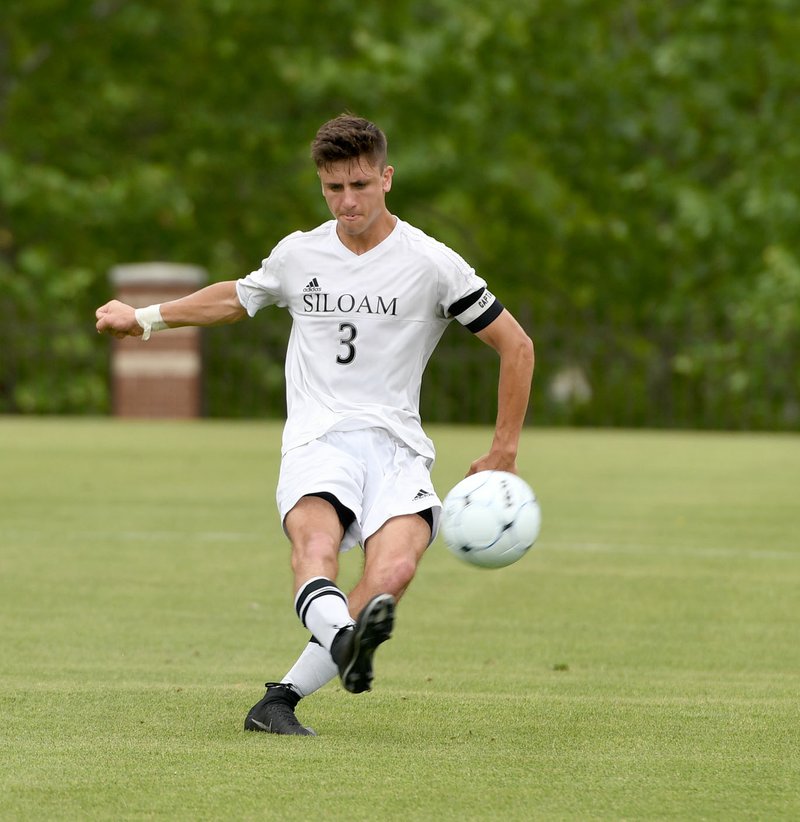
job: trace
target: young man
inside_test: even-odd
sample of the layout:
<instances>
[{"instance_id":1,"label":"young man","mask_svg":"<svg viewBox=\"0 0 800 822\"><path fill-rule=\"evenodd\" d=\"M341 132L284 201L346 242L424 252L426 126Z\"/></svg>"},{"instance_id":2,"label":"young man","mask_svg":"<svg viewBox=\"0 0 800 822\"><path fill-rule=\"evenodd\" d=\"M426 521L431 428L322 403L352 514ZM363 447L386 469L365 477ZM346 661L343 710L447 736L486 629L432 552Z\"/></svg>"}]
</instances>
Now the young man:
<instances>
[{"instance_id":1,"label":"young man","mask_svg":"<svg viewBox=\"0 0 800 822\"><path fill-rule=\"evenodd\" d=\"M213 284L181 299L137 310L113 300L97 310L97 332L144 337L168 327L217 325L237 321L271 304L288 309L294 318L285 361L287 408L276 502L290 542L296 612L313 638L280 683L267 683L267 694L249 711L244 728L281 734L314 735L295 716L297 702L339 675L346 690L356 693L371 689L374 651L392 634L395 605L411 582L422 556L436 534L441 505L429 477L435 449L421 427L418 409L422 372L447 325L454 318L500 354L497 419L490 451L470 464L469 473L489 469L516 472L517 449L528 402L533 369L533 346L529 337L458 254L391 214L385 203L395 171L387 162L386 137L376 125L355 116L342 115L321 126L311 148L325 199L334 219L308 232L295 232L280 241L258 270L239 280ZM362 576L348 597L336 585L339 550L361 543L366 553Z\"/></svg>"}]
</instances>

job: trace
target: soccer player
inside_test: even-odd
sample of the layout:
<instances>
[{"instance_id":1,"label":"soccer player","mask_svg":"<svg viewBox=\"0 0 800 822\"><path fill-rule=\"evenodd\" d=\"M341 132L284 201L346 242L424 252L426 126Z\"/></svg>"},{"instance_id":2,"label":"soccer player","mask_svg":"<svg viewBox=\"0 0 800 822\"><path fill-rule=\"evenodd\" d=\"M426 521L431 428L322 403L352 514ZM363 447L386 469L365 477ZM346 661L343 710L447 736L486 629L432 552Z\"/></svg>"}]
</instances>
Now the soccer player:
<instances>
[{"instance_id":1,"label":"soccer player","mask_svg":"<svg viewBox=\"0 0 800 822\"><path fill-rule=\"evenodd\" d=\"M293 321L285 362L287 410L276 499L283 526L290 542L296 613L313 637L281 682L268 682L266 694L248 713L244 728L281 734L316 735L296 719L296 703L339 675L345 689L356 694L371 689L374 650L392 634L396 604L412 580L424 552L436 535L441 505L429 476L435 452L421 425L418 407L423 370L447 325L454 319L499 353L498 411L490 450L471 463L468 473L491 469L515 472L519 439L528 404L534 360L532 340L460 255L392 214L385 205L395 169L387 163L387 138L375 124L347 113L324 123L311 145L323 195L334 218L309 231L292 233L279 242L257 270L239 280L215 283L180 299L139 309L114 300L96 310L97 332L148 339L153 331L182 326L210 326L238 321L272 304L289 310ZM362 544L365 555L362 575L348 597L337 585L338 551Z\"/></svg>"}]
</instances>

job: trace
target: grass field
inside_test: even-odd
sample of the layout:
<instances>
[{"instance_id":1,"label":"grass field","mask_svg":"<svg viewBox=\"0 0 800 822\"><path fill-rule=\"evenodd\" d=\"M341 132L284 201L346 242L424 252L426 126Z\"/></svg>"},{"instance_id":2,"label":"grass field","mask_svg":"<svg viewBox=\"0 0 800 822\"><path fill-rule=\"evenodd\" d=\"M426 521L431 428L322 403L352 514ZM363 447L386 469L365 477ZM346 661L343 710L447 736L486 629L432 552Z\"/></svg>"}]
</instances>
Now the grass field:
<instances>
[{"instance_id":1,"label":"grass field","mask_svg":"<svg viewBox=\"0 0 800 822\"><path fill-rule=\"evenodd\" d=\"M396 635L378 654L375 691L354 697L333 683L300 705L299 716L321 734L315 739L243 733L242 720L267 679L281 678L306 640L291 605L288 551L273 507L280 432L274 423L164 423L0 418L0 820L96 820L161 819L389 820L800 819L800 436L541 430L527 431L519 467L541 497L545 525L536 548L517 565L497 572L471 569L434 544L399 611ZM442 494L489 443L488 429L430 428L440 453L434 477ZM353 551L343 559L342 580L354 581L360 556Z\"/></svg>"}]
</instances>

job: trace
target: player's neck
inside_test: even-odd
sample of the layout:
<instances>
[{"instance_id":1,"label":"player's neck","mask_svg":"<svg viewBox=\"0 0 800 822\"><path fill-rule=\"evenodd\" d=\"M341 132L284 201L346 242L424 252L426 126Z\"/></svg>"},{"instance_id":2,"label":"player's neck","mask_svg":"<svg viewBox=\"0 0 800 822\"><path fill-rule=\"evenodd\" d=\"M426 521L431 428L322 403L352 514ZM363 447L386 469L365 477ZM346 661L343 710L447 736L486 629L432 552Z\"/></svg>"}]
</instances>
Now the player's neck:
<instances>
[{"instance_id":1,"label":"player's neck","mask_svg":"<svg viewBox=\"0 0 800 822\"><path fill-rule=\"evenodd\" d=\"M380 215L368 229L357 234L348 234L338 223L336 229L338 238L346 248L356 255L361 255L371 250L384 241L393 231L397 223L397 218L388 211Z\"/></svg>"}]
</instances>

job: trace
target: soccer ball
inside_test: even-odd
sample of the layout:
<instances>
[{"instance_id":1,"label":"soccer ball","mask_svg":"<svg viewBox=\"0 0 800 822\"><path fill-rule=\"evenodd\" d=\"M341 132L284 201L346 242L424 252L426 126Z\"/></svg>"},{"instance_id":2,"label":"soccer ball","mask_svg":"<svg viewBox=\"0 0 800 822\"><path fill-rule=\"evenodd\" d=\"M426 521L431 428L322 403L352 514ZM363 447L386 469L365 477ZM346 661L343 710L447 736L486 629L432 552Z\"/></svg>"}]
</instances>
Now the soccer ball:
<instances>
[{"instance_id":1,"label":"soccer ball","mask_svg":"<svg viewBox=\"0 0 800 822\"><path fill-rule=\"evenodd\" d=\"M535 494L525 481L515 474L501 471L482 471L467 477L454 486L444 499L441 519L441 528L444 541L451 552L464 561L480 567L497 568L509 565L520 559L534 543L540 531L541 513Z\"/></svg>"}]
</instances>

